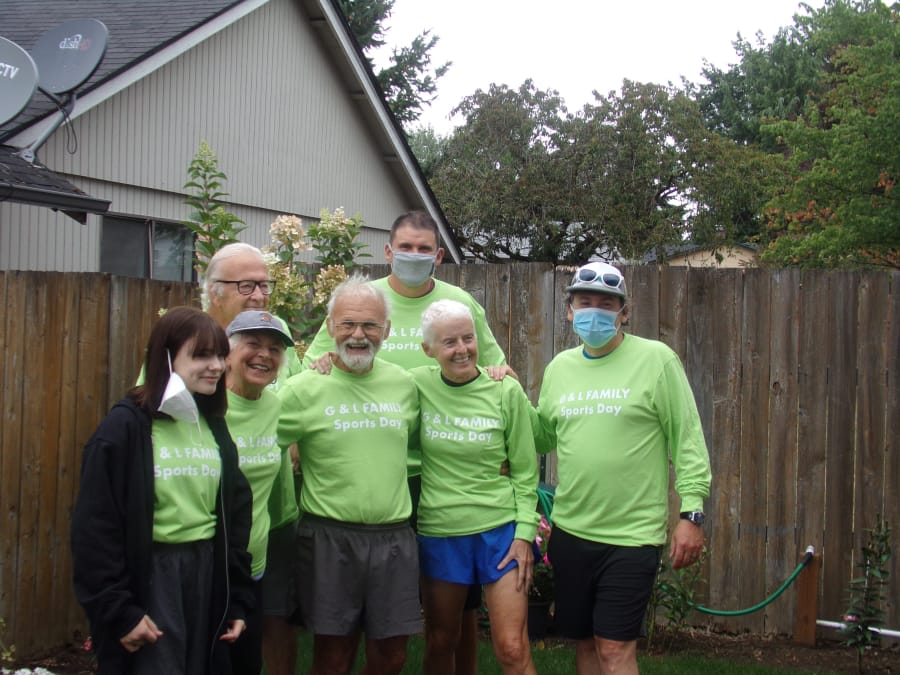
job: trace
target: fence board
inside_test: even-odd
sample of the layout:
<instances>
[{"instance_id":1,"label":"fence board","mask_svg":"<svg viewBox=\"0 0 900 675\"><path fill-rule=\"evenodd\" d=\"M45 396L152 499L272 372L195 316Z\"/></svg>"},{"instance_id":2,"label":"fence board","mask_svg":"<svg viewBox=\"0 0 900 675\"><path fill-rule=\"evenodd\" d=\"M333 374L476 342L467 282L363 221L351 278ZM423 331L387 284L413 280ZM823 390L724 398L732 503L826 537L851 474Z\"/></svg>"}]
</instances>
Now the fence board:
<instances>
[{"instance_id":1,"label":"fence board","mask_svg":"<svg viewBox=\"0 0 900 675\"><path fill-rule=\"evenodd\" d=\"M511 293L508 270L503 269L491 275L489 281L485 280L485 308L487 321L501 349L509 362L510 337L510 327L514 319L510 313L510 297ZM477 267L473 265L467 267Z\"/></svg>"},{"instance_id":2,"label":"fence board","mask_svg":"<svg viewBox=\"0 0 900 675\"><path fill-rule=\"evenodd\" d=\"M822 271L805 271L801 273L802 295L799 309L801 314L798 380L798 464L802 468L797 477L798 521L798 540L801 547L812 545L821 553L823 539L827 459L826 436L827 409L823 404L827 397L828 385L828 370L823 366L831 361L833 351L834 319L833 306L822 301L830 295L830 275Z\"/></svg>"},{"instance_id":3,"label":"fence board","mask_svg":"<svg viewBox=\"0 0 900 675\"><path fill-rule=\"evenodd\" d=\"M846 591L852 568L853 538L853 512L854 438L853 421L854 393L857 385L856 372L857 288L858 280L853 272L838 272L831 275L830 301L835 317L833 352L827 365L829 384L826 433L827 445L825 527L822 567L823 588L837 591L824 595L819 610L827 617L840 617L846 607Z\"/></svg>"},{"instance_id":4,"label":"fence board","mask_svg":"<svg viewBox=\"0 0 900 675\"><path fill-rule=\"evenodd\" d=\"M629 323L633 334L655 340L659 338L660 322L659 318L660 284L660 268L656 266L639 266L627 268L626 284L629 297L628 302L630 306Z\"/></svg>"},{"instance_id":5,"label":"fence board","mask_svg":"<svg viewBox=\"0 0 900 675\"><path fill-rule=\"evenodd\" d=\"M545 331L553 315L554 281L552 268L547 265L530 265L519 264L510 266L510 287L513 291L510 300L510 315L520 319L511 323L511 344L509 359L513 365L526 392L532 400L537 400L544 367L552 357L551 349L552 341L547 339ZM525 293L521 289L529 289Z\"/></svg>"},{"instance_id":6,"label":"fence board","mask_svg":"<svg viewBox=\"0 0 900 675\"><path fill-rule=\"evenodd\" d=\"M443 265L443 264L436 267L434 274L435 277L441 280L454 285L459 285L460 269L460 265ZM371 278L378 278L377 276Z\"/></svg>"},{"instance_id":7,"label":"fence board","mask_svg":"<svg viewBox=\"0 0 900 675\"><path fill-rule=\"evenodd\" d=\"M14 579L14 571L10 562L16 539L11 523L9 510L17 497L12 494L13 485L18 483L18 475L5 463L7 434L12 437L12 428L6 431L7 398L15 394L7 388L13 386L12 378L6 380L7 368L7 360L14 351L8 343L8 321L10 302L7 297L7 290L9 275L0 273L0 306L6 308L6 313L0 323L0 413L4 422L0 430L0 616L5 616L4 609L10 596L10 579Z\"/></svg>"},{"instance_id":8,"label":"fence board","mask_svg":"<svg viewBox=\"0 0 900 675\"><path fill-rule=\"evenodd\" d=\"M4 324L5 348L0 356L4 361L2 426L0 430L0 497L0 571L0 614L9 620L8 638L17 639L15 610L19 602L19 549L22 545L20 530L22 502L21 491L26 490L31 477L23 470L27 464L23 456L21 444L28 431L21 427L25 408L24 384L27 378L23 355L29 351L25 336L27 302L26 295L30 287L28 274L18 272L6 273L5 320Z\"/></svg>"},{"instance_id":9,"label":"fence board","mask_svg":"<svg viewBox=\"0 0 900 675\"><path fill-rule=\"evenodd\" d=\"M26 381L21 393L24 399L21 418L22 437L18 450L21 456L21 472L29 479L21 481L19 493L19 544L16 561L18 586L14 611L20 626L24 629L26 637L21 643L21 649L32 650L32 640L35 633L35 612L40 558L38 553L39 521L42 475L42 459L40 451L40 431L45 413L44 404L53 384L46 381L48 375L43 366L45 360L47 315L47 273L40 273L24 297L24 310L22 315L26 348L21 358Z\"/></svg>"},{"instance_id":10,"label":"fence board","mask_svg":"<svg viewBox=\"0 0 900 675\"><path fill-rule=\"evenodd\" d=\"M713 409L713 388L715 324L720 318L710 312L696 310L713 306L714 283L710 276L692 276L687 286L685 323L686 327L686 363L690 365L687 374L694 395L708 448L712 435ZM716 541L718 532L715 523L718 507L716 495L713 491L704 508L711 513L710 524L706 533L708 547L714 556L729 556L729 551L717 549ZM670 511L670 525L674 528L680 502L676 500ZM710 603L710 589L708 585L699 590L698 595L703 602ZM710 458L714 473L720 464L717 453L712 451ZM670 494L674 472L670 470ZM712 483L712 490L718 490L717 482ZM703 573L708 581L708 569Z\"/></svg>"},{"instance_id":11,"label":"fence board","mask_svg":"<svg viewBox=\"0 0 900 675\"><path fill-rule=\"evenodd\" d=\"M36 627L43 618L40 614L40 607L61 607L54 593L54 584L42 582L53 578L59 548L67 548L67 539L57 535L55 514L57 502L60 498L58 476L59 455L60 379L62 364L62 325L60 321L64 308L64 274L48 272L45 276L46 303L40 310L40 318L44 323L44 338L33 343L39 346L40 360L33 373L43 384L43 398L31 402L35 411L37 445L36 450L39 466L37 535L36 540L36 578L34 598L30 603L29 610L32 615L32 627ZM54 636L61 642L68 637L55 622Z\"/></svg>"},{"instance_id":12,"label":"fence board","mask_svg":"<svg viewBox=\"0 0 900 675\"><path fill-rule=\"evenodd\" d=\"M687 308L688 268L673 268L665 268L660 271L659 286L659 306L657 312L659 316L659 339L665 343L677 353L687 369L686 324L685 319Z\"/></svg>"},{"instance_id":13,"label":"fence board","mask_svg":"<svg viewBox=\"0 0 900 675\"><path fill-rule=\"evenodd\" d=\"M767 479L768 455L770 343L769 339L771 310L769 275L760 270L746 270L744 274L744 294L742 302L742 345L740 354L742 371L740 399L743 412L739 436L739 450L742 484L739 516L740 536L735 564L739 563L741 571L737 581L741 608L752 606L766 596L767 585L766 536L768 489ZM763 612L756 612L744 618L744 628L756 632L765 631L765 616Z\"/></svg>"},{"instance_id":14,"label":"fence board","mask_svg":"<svg viewBox=\"0 0 900 675\"><path fill-rule=\"evenodd\" d=\"M572 283L572 272L569 268L561 269L557 269L553 286L554 297L553 301L552 328L553 333L552 340L554 355L580 344L568 315L567 294L565 289Z\"/></svg>"},{"instance_id":15,"label":"fence board","mask_svg":"<svg viewBox=\"0 0 900 675\"><path fill-rule=\"evenodd\" d=\"M742 485L739 446L741 410L738 404L741 383L740 366L741 322L739 308L741 304L742 276L716 269L710 276L712 281L711 302L717 313L711 314L713 342L704 350L712 355L712 409L711 434L707 436L707 444L716 467L716 482L712 485L710 503L711 516L710 539L712 549L719 552L723 563L709 570L709 595L714 607L733 609L739 606L738 581L742 572L732 554L738 550L740 498ZM721 625L730 630L743 625L742 619L721 619Z\"/></svg>"},{"instance_id":16,"label":"fence board","mask_svg":"<svg viewBox=\"0 0 900 675\"><path fill-rule=\"evenodd\" d=\"M458 266L459 272L457 279L456 284L465 288L475 299L484 308L487 302L487 293L486 289L487 277L487 267L484 265L465 265L463 266Z\"/></svg>"},{"instance_id":17,"label":"fence board","mask_svg":"<svg viewBox=\"0 0 900 675\"><path fill-rule=\"evenodd\" d=\"M795 270L776 270L772 274L771 303L772 321L771 325L769 417L770 421L767 483L770 497L767 521L767 592L772 592L792 571L798 559L796 529L796 502L797 390L796 381L799 321L799 273ZM766 629L775 632L791 632L793 623L794 597L789 594L784 594L766 608Z\"/></svg>"},{"instance_id":18,"label":"fence board","mask_svg":"<svg viewBox=\"0 0 900 675\"><path fill-rule=\"evenodd\" d=\"M900 427L900 375L898 371L898 355L900 355L900 272L894 272L890 277L890 322L886 341L887 373L885 384L887 393L884 420L885 438L884 471L885 475L883 505L884 511L893 529L894 554L891 559L891 578L894 582L889 585L887 605L893 616L893 620L888 619L887 626L896 626L900 621L900 546L896 543L900 537L900 517L897 506L900 502L900 435L897 431Z\"/></svg>"},{"instance_id":19,"label":"fence board","mask_svg":"<svg viewBox=\"0 0 900 675\"><path fill-rule=\"evenodd\" d=\"M859 297L865 301L859 303L858 325L859 345L857 351L857 378L855 416L856 481L855 500L857 505L855 523L859 534L854 551L858 551L867 538L865 530L875 527L877 514L882 516L885 473L883 469L886 438L883 422L885 416L887 390L871 384L886 381L890 355L885 352L889 333L890 292L888 275L868 276L861 279L858 288Z\"/></svg>"},{"instance_id":20,"label":"fence board","mask_svg":"<svg viewBox=\"0 0 900 675\"><path fill-rule=\"evenodd\" d=\"M71 551L68 541L72 511L77 490L80 471L81 448L76 441L76 420L77 402L80 392L78 377L78 366L79 322L81 303L81 285L67 275L60 292L63 302L59 316L62 332L60 350L63 356L60 369L59 394L58 463L57 467L59 496L55 511L55 533L62 540L58 546L53 582L53 597L58 599L59 616L64 618L66 628L83 625L85 621L83 612L75 599L71 579Z\"/></svg>"}]
</instances>

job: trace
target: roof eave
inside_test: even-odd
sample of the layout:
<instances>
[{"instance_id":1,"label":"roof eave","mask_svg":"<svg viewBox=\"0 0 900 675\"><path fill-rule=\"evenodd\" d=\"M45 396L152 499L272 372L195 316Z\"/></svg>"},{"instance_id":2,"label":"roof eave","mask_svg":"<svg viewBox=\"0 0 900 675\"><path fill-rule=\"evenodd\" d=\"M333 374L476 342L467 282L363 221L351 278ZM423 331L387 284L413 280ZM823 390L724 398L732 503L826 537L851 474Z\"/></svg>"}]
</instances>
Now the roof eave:
<instances>
[{"instance_id":1,"label":"roof eave","mask_svg":"<svg viewBox=\"0 0 900 675\"><path fill-rule=\"evenodd\" d=\"M0 181L0 193L6 201L45 207L64 212L82 224L86 223L88 213L103 214L107 212L111 202L107 200L96 198L86 195L79 195L53 190Z\"/></svg>"}]
</instances>

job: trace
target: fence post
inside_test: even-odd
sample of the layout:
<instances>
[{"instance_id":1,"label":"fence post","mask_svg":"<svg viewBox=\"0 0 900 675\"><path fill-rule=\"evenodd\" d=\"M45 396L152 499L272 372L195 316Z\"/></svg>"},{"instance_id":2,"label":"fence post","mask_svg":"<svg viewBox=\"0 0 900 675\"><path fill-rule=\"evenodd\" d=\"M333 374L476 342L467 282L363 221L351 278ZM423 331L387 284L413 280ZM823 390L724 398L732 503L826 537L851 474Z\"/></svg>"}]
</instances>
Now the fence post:
<instances>
[{"instance_id":1,"label":"fence post","mask_svg":"<svg viewBox=\"0 0 900 675\"><path fill-rule=\"evenodd\" d=\"M797 593L796 616L793 642L796 644L814 647L816 643L816 622L818 610L818 594L820 570L820 554L814 554L797 578Z\"/></svg>"}]
</instances>

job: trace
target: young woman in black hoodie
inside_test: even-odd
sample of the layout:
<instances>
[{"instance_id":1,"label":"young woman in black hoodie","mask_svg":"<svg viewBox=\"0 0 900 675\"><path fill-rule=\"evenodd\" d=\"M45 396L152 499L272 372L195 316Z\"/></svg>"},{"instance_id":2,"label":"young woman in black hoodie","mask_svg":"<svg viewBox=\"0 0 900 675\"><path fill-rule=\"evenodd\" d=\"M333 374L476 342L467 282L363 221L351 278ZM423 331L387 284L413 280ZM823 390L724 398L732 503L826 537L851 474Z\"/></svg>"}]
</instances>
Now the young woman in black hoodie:
<instances>
[{"instance_id":1,"label":"young woman in black hoodie","mask_svg":"<svg viewBox=\"0 0 900 675\"><path fill-rule=\"evenodd\" d=\"M225 334L215 321L196 308L180 307L169 310L152 329L145 357L145 381L114 406L84 448L80 487L73 514L71 538L76 596L88 615L101 674L229 675L228 645L240 637L253 599L248 542L251 519L251 491L238 467L237 453L224 420L227 403L223 372L229 346Z\"/></svg>"}]
</instances>

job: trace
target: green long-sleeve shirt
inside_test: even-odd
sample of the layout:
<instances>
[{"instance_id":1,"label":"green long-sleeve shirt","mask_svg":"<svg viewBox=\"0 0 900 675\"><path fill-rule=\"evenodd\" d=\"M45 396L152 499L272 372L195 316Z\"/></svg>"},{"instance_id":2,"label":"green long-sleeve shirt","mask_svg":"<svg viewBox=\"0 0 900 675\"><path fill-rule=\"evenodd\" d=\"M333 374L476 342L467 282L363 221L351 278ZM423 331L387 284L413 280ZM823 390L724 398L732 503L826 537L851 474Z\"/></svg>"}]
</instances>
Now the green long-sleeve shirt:
<instances>
[{"instance_id":1,"label":"green long-sleeve shirt","mask_svg":"<svg viewBox=\"0 0 900 675\"><path fill-rule=\"evenodd\" d=\"M588 540L628 546L664 544L668 511L669 459L676 470L675 488L682 501L682 510L702 510L703 499L708 496L711 476L708 454L694 398L678 356L663 343L627 335L621 345L605 357L591 359L584 355L582 347L566 350L555 357L545 370L535 421L536 444L540 452L557 449L559 482L555 496L553 522L572 534Z\"/></svg>"},{"instance_id":2,"label":"green long-sleeve shirt","mask_svg":"<svg viewBox=\"0 0 900 675\"><path fill-rule=\"evenodd\" d=\"M515 537L530 541L534 538L539 517L536 511L538 471L530 417L530 404L518 382L510 377L496 382L483 373L468 384L455 386L443 380L439 366L424 366L411 371L418 387L421 412L419 439L422 450L422 489L418 517L418 532L430 536L456 536L482 532L512 521L516 523ZM509 476L501 475L500 468L504 461L509 461Z\"/></svg>"}]
</instances>

